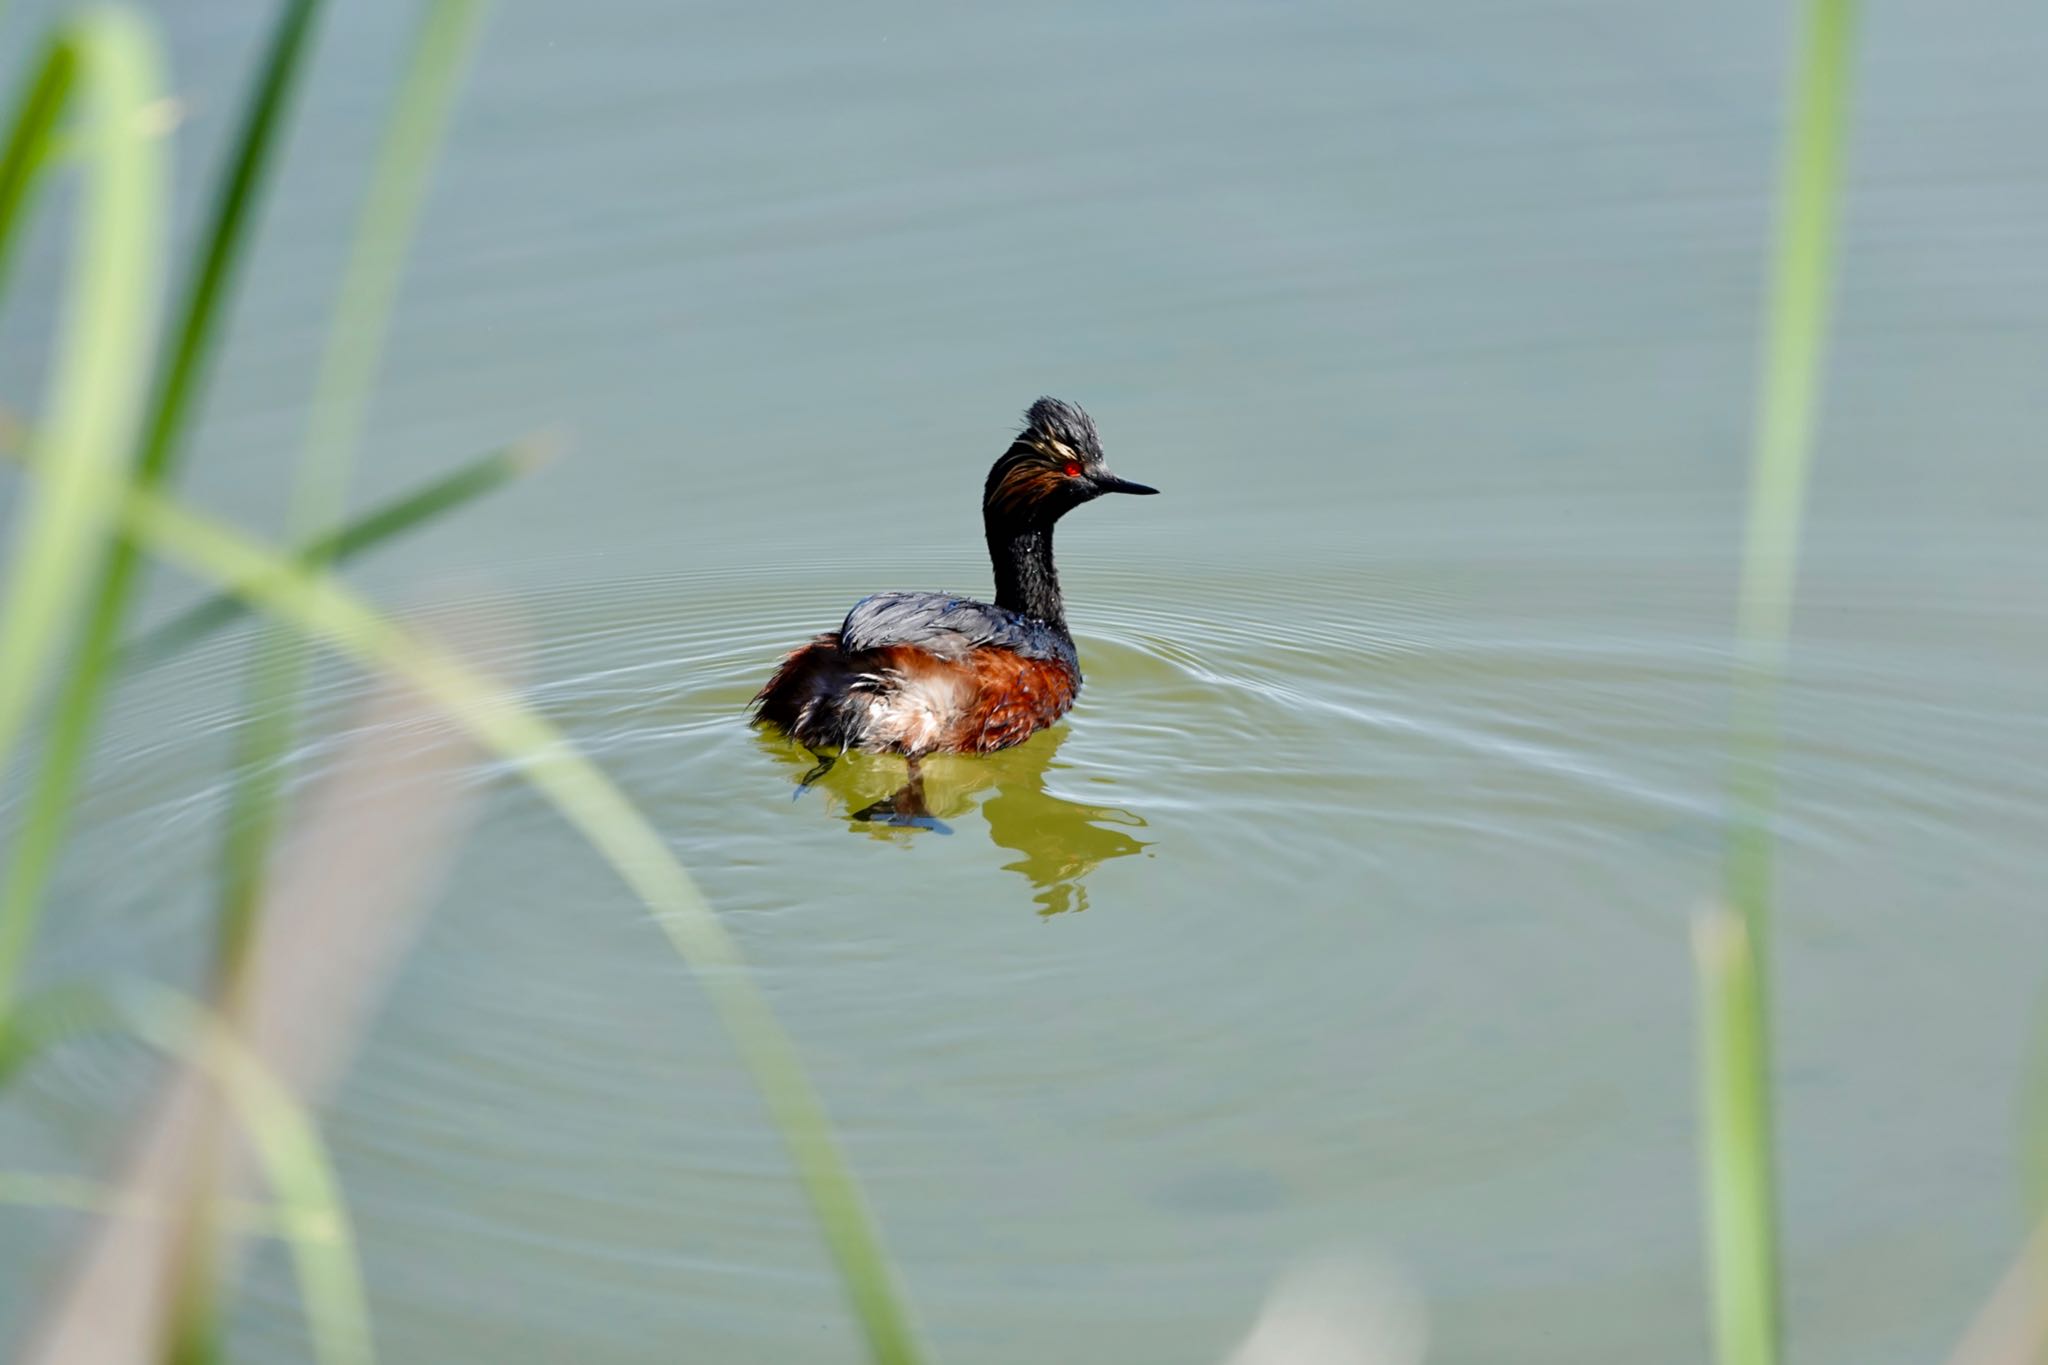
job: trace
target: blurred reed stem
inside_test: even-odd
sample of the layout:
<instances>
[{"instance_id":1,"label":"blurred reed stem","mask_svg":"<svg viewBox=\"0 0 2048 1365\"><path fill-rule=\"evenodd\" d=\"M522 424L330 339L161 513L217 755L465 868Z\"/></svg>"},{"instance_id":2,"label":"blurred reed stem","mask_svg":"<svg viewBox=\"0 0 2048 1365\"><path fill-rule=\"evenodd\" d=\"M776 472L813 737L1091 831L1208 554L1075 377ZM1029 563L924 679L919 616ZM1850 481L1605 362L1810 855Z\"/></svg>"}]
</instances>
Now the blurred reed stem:
<instances>
[{"instance_id":1,"label":"blurred reed stem","mask_svg":"<svg viewBox=\"0 0 2048 1365\"><path fill-rule=\"evenodd\" d=\"M1700 924L1704 1181L1715 1343L1722 1365L1773 1365L1782 1350L1782 1296L1773 1144L1768 951L1778 739L1778 696L1789 636L1803 510L1813 450L1836 254L1836 234L1847 112L1853 0L1805 0L1788 102L1789 120L1781 157L1775 244L1767 304L1738 613L1730 766L1726 896L1734 911L1713 910Z\"/></svg>"},{"instance_id":2,"label":"blurred reed stem","mask_svg":"<svg viewBox=\"0 0 2048 1365\"><path fill-rule=\"evenodd\" d=\"M0 1172L0 1203L19 1207L74 1211L104 1217L146 1221L167 1222L178 1215L177 1207L139 1197L117 1185L65 1173L9 1170ZM220 1228L243 1235L275 1237L283 1235L286 1224L278 1210L271 1205L243 1200L223 1200L211 1210Z\"/></svg>"},{"instance_id":3,"label":"blurred reed stem","mask_svg":"<svg viewBox=\"0 0 2048 1365\"><path fill-rule=\"evenodd\" d=\"M1791 118L1782 155L1778 217L1763 349L1737 618L1738 658L1728 895L1747 921L1762 962L1771 885L1771 828L1776 792L1778 691L1789 639L1803 517L1824 368L1829 306L1833 290L1854 0L1807 0L1790 100Z\"/></svg>"},{"instance_id":4,"label":"blurred reed stem","mask_svg":"<svg viewBox=\"0 0 2048 1365\"><path fill-rule=\"evenodd\" d=\"M545 464L555 453L557 442L549 436L535 436L479 456L409 491L392 496L335 530L302 542L291 551L300 562L345 563L435 521ZM117 674L147 671L249 615L247 603L230 592L215 593L121 643L111 665ZM6 412L0 409L0 457L14 458L32 468L29 453L15 448L17 438Z\"/></svg>"},{"instance_id":5,"label":"blurred reed stem","mask_svg":"<svg viewBox=\"0 0 2048 1365\"><path fill-rule=\"evenodd\" d=\"M74 73L75 57L72 45L60 39L34 64L10 122L4 150L0 150L0 305L4 307L14 247L22 234L13 230L40 174L52 160L51 149L60 137L56 123L66 104Z\"/></svg>"},{"instance_id":6,"label":"blurred reed stem","mask_svg":"<svg viewBox=\"0 0 2048 1365\"><path fill-rule=\"evenodd\" d=\"M326 572L309 568L218 523L200 517L137 485L121 496L122 526L137 542L311 635L322 637L363 666L390 672L432 698L484 749L513 766L592 846L646 905L656 924L694 971L783 1136L873 1356L882 1365L913 1365L924 1357L889 1259L799 1053L754 982L741 952L657 831L604 773L538 713L431 641L390 622Z\"/></svg>"},{"instance_id":7,"label":"blurred reed stem","mask_svg":"<svg viewBox=\"0 0 2048 1365\"><path fill-rule=\"evenodd\" d=\"M1759 967L1744 919L1723 906L1701 914L1694 926L1694 952L1701 1009L1700 1070L1705 1199L1711 1317L1720 1365L1767 1365L1778 1358L1780 1326L1768 1081Z\"/></svg>"},{"instance_id":8,"label":"blurred reed stem","mask_svg":"<svg viewBox=\"0 0 2048 1365\"><path fill-rule=\"evenodd\" d=\"M74 1036L112 1031L131 1034L187 1067L187 1082L145 1138L144 1163L114 1195L114 1202L156 1210L169 1222L149 1237L189 1240L182 1223L197 1213L214 1232L221 1216L211 1201L195 1210L191 1196L211 1183L195 1163L215 1164L211 1150L193 1145L214 1127L211 1109L223 1101L249 1143L276 1203L267 1211L293 1255L315 1358L321 1365L367 1365L372 1358L369 1316L352 1227L330 1157L306 1108L225 1020L175 990L136 981L108 990L70 986L32 997L18 1009L19 1024L0 1046L0 1087L47 1049ZM130 1282L136 1261L119 1258L96 1266L102 1277L75 1289L22 1359L30 1365L125 1361L137 1358L138 1336L153 1335L161 1323L128 1320L166 1286ZM204 1343L218 1341L209 1313L183 1328ZM191 1268L174 1260L157 1268L189 1279ZM151 1146L171 1130L182 1136L169 1146ZM192 1338L172 1348L190 1354Z\"/></svg>"},{"instance_id":9,"label":"blurred reed stem","mask_svg":"<svg viewBox=\"0 0 2048 1365\"><path fill-rule=\"evenodd\" d=\"M350 543L335 523L403 253L452 85L482 9L478 0L446 0L429 12L378 172L320 383L294 522L308 529L307 565L189 514L157 492L180 458L251 217L306 47L318 0L295 0L281 13L173 333L152 388L147 382L162 212L162 154L143 112L155 90L152 43L120 13L91 16L64 30L28 93L0 178L9 212L0 221L0 262L53 147L55 121L76 82L88 112L85 135L64 146L84 169L88 190L52 391L31 461L38 493L26 504L0 637L13 647L0 651L0 765L56 660L97 556L106 561L5 890L0 1008L12 1009L12 988L76 794L116 636L146 553L173 558L307 633L324 634L361 662L409 677L499 757L513 763L639 894L662 931L698 975L788 1147L875 1361L917 1362L923 1355L882 1244L797 1051L752 980L738 949L658 834L616 788L553 727L441 649L393 625L353 597L319 566ZM213 1268L208 1236L183 1241L184 1351L208 1358L220 1350L212 1290L191 1272ZM225 902L219 954L229 1010L238 1004L233 967L254 935L256 898ZM361 1289L331 1269L307 1283L308 1311L349 1331L331 1309ZM277 802L254 801L264 836L247 844L250 889L258 888ZM211 1228L210 1189L179 1192L195 1228ZM291 704L298 690L287 671L266 682L259 663L255 686ZM0 1053L30 1042L20 1030L0 1033ZM118 502L125 539L109 535Z\"/></svg>"},{"instance_id":10,"label":"blurred reed stem","mask_svg":"<svg viewBox=\"0 0 2048 1365\"><path fill-rule=\"evenodd\" d=\"M184 450L191 417L217 345L220 327L299 77L320 0L289 0L272 35L254 93L245 107L234 150L211 200L208 228L188 279L171 344L160 363L131 465L138 483L152 487L171 478ZM0 892L0 1022L4 1017L74 807L123 620L139 583L143 563L134 545L118 539L105 548L98 584L52 724L41 768L31 791ZM120 230L144 239L159 253L165 211L153 204L129 210ZM147 357L154 322L129 319L115 344L134 347ZM43 483L75 460L54 450L41 460ZM144 137L140 104L126 111L121 124L129 139ZM126 422L105 436L115 449L136 438ZM153 300L155 291L116 281L113 286Z\"/></svg>"},{"instance_id":11,"label":"blurred reed stem","mask_svg":"<svg viewBox=\"0 0 2048 1365\"><path fill-rule=\"evenodd\" d=\"M339 529L306 540L293 549L294 556L301 564L344 563L396 537L432 522L539 466L551 451L548 443L535 438L483 455L413 490L384 501ZM220 591L123 644L115 658L117 671L142 672L185 650L250 613L246 603L232 593Z\"/></svg>"},{"instance_id":12,"label":"blurred reed stem","mask_svg":"<svg viewBox=\"0 0 2048 1365\"><path fill-rule=\"evenodd\" d=\"M313 392L306 445L299 461L288 521L288 536L309 542L308 562L318 567L335 554L336 533L405 258L457 88L486 10L482 0L432 0L421 17L399 93L391 111L341 284L325 351ZM266 623L252 647L230 799L220 858L220 908L216 931L216 971L226 979L246 946L262 896L270 850L284 816L287 757L296 728L306 665L306 650L287 628L275 621Z\"/></svg>"},{"instance_id":13,"label":"blurred reed stem","mask_svg":"<svg viewBox=\"0 0 2048 1365\"><path fill-rule=\"evenodd\" d=\"M140 21L120 10L90 11L57 31L33 77L9 136L0 177L0 258L23 230L44 151L55 135L59 110L75 110L75 162L83 182L68 276L59 305L60 331L33 457L46 471L21 509L0 612L0 777L5 777L19 732L45 683L53 679L95 570L112 549L115 479L143 408L159 299L163 249L158 229L169 206L164 148L147 136L142 112L162 89L156 42ZM69 813L72 774L96 700L98 678L90 628L57 701L71 728L52 735L24 825L15 838L0 889L0 1035L7 1029L20 972L34 935L44 881ZM93 621L107 620L105 577Z\"/></svg>"}]
</instances>

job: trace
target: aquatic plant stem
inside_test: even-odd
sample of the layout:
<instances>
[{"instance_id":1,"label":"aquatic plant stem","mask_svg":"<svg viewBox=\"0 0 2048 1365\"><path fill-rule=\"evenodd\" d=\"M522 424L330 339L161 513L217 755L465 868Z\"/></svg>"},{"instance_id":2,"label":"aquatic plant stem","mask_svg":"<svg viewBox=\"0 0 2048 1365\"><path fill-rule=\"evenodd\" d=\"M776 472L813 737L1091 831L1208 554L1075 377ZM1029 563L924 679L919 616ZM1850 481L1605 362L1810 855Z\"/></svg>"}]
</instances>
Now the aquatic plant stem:
<instances>
[{"instance_id":1,"label":"aquatic plant stem","mask_svg":"<svg viewBox=\"0 0 2048 1365\"><path fill-rule=\"evenodd\" d=\"M487 9L482 0L434 0L425 10L376 161L311 400L308 436L298 467L288 518L288 536L311 541L315 565L332 555L332 527L339 521L405 258L457 88ZM304 683L305 657L301 643L275 622L268 622L253 644L246 687L247 699L220 858L220 907L216 935L216 970L231 975L257 912L272 844L284 817L286 759L298 721L297 697Z\"/></svg>"},{"instance_id":2,"label":"aquatic plant stem","mask_svg":"<svg viewBox=\"0 0 2048 1365\"><path fill-rule=\"evenodd\" d=\"M1787 651L1803 516L1824 366L1828 312L1833 289L1840 182L1847 122L1850 43L1855 0L1810 0L1804 6L1799 65L1793 77L1791 122L1782 162L1778 222L1765 330L1737 618L1738 656L1728 895L1745 917L1761 963L1771 885L1771 822L1775 800L1778 687Z\"/></svg>"},{"instance_id":3,"label":"aquatic plant stem","mask_svg":"<svg viewBox=\"0 0 2048 1365\"><path fill-rule=\"evenodd\" d=\"M23 207L31 197L39 176L51 159L50 150L57 139L56 123L66 104L75 72L76 58L71 47L59 41L35 65L9 125L6 142L0 150L0 305L4 305L14 248L23 234L15 230Z\"/></svg>"},{"instance_id":4,"label":"aquatic plant stem","mask_svg":"<svg viewBox=\"0 0 2048 1365\"><path fill-rule=\"evenodd\" d=\"M187 284L176 332L156 376L133 466L138 481L151 486L170 478L181 456L195 404L215 350L221 321L247 243L248 229L268 175L321 0L290 0L273 32L256 92L247 106L232 159L216 192L202 255ZM69 825L120 629L141 576L142 562L133 545L118 540L109 547L64 693L58 700L40 770L30 794L0 891L0 1022L32 930L37 910ZM149 210L126 226L156 239L165 215ZM138 327L130 339L145 346L150 327ZM134 136L142 137L140 120L131 112L127 124ZM53 455L51 463L69 465L69 457Z\"/></svg>"},{"instance_id":5,"label":"aquatic plant stem","mask_svg":"<svg viewBox=\"0 0 2048 1365\"><path fill-rule=\"evenodd\" d=\"M323 1365L367 1365L372 1357L370 1317L352 1225L331 1158L307 1109L228 1020L176 991L137 981L108 991L68 986L29 998L20 1009L20 1024L0 1046L0 1083L55 1044L82 1033L129 1032L211 1081L207 1087L190 1085L162 1119L178 1131L177 1151L149 1150L132 1176L138 1187L118 1191L116 1198L158 1210L167 1225L163 1235L184 1240L186 1253L211 1243L185 1234L183 1220L198 1215L208 1233L220 1229L220 1214L248 1208L242 1200L193 1207L185 1182L211 1183L211 1174L193 1167L220 1159L213 1143L202 1140L215 1127L211 1106L222 1100L234 1113L276 1199L267 1213L293 1254L315 1359ZM31 1362L77 1360L84 1341L102 1345L104 1326L89 1320L133 1310L89 1296L57 1311L51 1334L22 1357ZM213 1340L210 1317L187 1326ZM117 1283L113 1286L144 1297L154 1287ZM144 1145L168 1135L169 1128L149 1132ZM197 1267L173 1263L188 1281ZM192 1343L180 1342L172 1349L189 1351Z\"/></svg>"},{"instance_id":6,"label":"aquatic plant stem","mask_svg":"<svg viewBox=\"0 0 2048 1365\"><path fill-rule=\"evenodd\" d=\"M1787 651L1803 511L1812 457L1835 263L1838 208L1846 127L1853 0L1806 0L1789 91L1789 121L1780 170L1778 217L1768 297L1739 602L1731 743L1725 894L1731 910L1714 910L1699 930L1704 1191L1714 1337L1722 1365L1775 1365L1782 1347L1782 1297L1776 1193L1769 995L1771 867L1778 756L1778 694Z\"/></svg>"},{"instance_id":7,"label":"aquatic plant stem","mask_svg":"<svg viewBox=\"0 0 2048 1365\"><path fill-rule=\"evenodd\" d=\"M1711 1310L1718 1359L1722 1365L1768 1365L1777 1359L1780 1333L1769 1087L1759 969L1744 920L1723 906L1701 914L1694 927L1694 951L1701 1016L1699 1030L1702 1151Z\"/></svg>"},{"instance_id":8,"label":"aquatic plant stem","mask_svg":"<svg viewBox=\"0 0 2048 1365\"><path fill-rule=\"evenodd\" d=\"M481 747L510 763L583 835L650 910L655 922L700 981L786 1143L877 1363L911 1365L924 1358L885 1250L796 1047L749 974L740 950L659 834L609 778L550 723L444 649L388 620L327 573L311 569L216 522L201 518L147 488L133 487L121 499L121 526L141 544L309 634L319 635L361 664L397 675L437 702Z\"/></svg>"},{"instance_id":9,"label":"aquatic plant stem","mask_svg":"<svg viewBox=\"0 0 2048 1365\"><path fill-rule=\"evenodd\" d=\"M384 501L339 529L313 537L295 547L294 557L304 564L344 563L412 530L431 523L539 466L551 452L549 444L536 438L473 459L415 489ZM114 666L125 673L147 670L249 614L248 605L232 594L219 592L121 645Z\"/></svg>"},{"instance_id":10,"label":"aquatic plant stem","mask_svg":"<svg viewBox=\"0 0 2048 1365\"><path fill-rule=\"evenodd\" d=\"M109 552L116 488L110 476L131 444L149 377L150 335L155 329L164 251L157 231L168 201L164 150L146 137L139 114L161 89L156 42L138 20L119 11L95 11L66 26L51 43L5 152L8 165L39 155L37 142L53 136L56 112L67 105L77 106L78 161L84 184L45 413L34 455L49 470L22 510L0 611L0 775L43 683L53 676L79 607L90 590L93 564ZM43 797L42 817L17 835L0 888L0 1035L5 1033L21 968L33 937L42 877L65 812ZM0 221L0 253L22 227L31 179L7 169L0 178L14 186ZM59 735L46 752L42 782L64 758ZM82 680L75 670L59 709L82 705L74 695Z\"/></svg>"},{"instance_id":11,"label":"aquatic plant stem","mask_svg":"<svg viewBox=\"0 0 2048 1365\"><path fill-rule=\"evenodd\" d=\"M477 457L406 492L384 500L337 529L295 545L293 555L302 562L343 564L439 519L545 464L558 449L555 438L535 436ZM199 641L249 615L250 607L232 594L218 592L123 642L117 649L112 666L117 673L143 672L196 645ZM5 411L0 411L0 457L17 459L26 467L32 467L28 453L12 449Z\"/></svg>"}]
</instances>

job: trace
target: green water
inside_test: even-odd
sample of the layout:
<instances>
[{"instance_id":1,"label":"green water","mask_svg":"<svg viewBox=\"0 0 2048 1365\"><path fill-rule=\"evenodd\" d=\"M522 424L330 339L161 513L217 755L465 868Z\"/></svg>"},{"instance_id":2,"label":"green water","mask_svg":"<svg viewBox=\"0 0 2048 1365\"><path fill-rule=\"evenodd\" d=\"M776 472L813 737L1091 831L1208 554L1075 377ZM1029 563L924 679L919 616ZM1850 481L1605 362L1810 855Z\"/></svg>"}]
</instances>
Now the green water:
<instances>
[{"instance_id":1,"label":"green water","mask_svg":"<svg viewBox=\"0 0 2048 1365\"><path fill-rule=\"evenodd\" d=\"M503 4L424 223L363 463L366 498L543 425L571 434L564 460L357 575L386 601L516 614L531 697L616 776L700 877L814 1068L939 1358L979 1362L1222 1360L1284 1266L1330 1249L1369 1248L1423 1295L1435 1362L1704 1359L1687 918L1717 887L1732 599L1785 17L1773 6L1060 6L1011 11ZM1841 312L1786 699L1777 1008L1792 1348L1813 1365L1940 1359L2021 1238L2016 1101L2043 980L2048 798L2048 465L2042 462L2048 10L1989 0L1939 12L1874 6L1865 34ZM326 1120L361 1238L386 1360L850 1362L860 1348L781 1149L691 977L614 877L506 771L476 764L477 823ZM927 791L950 834L851 821L901 780L899 763L857 759L793 800L807 758L744 727L742 706L781 653L879 588L987 589L976 502L983 472L1041 391L1087 405L1117 469L1166 495L1093 504L1062 525L1058 552L1088 683L1069 722L1006 755L934 764ZM199 957L242 655L225 639L121 694L50 919L36 975L189 974ZM354 202L410 7L337 6L207 416L190 489L211 508L273 526ZM101 1170L152 1071L111 1042L68 1049L0 1103L0 1166ZM261 31L255 5L181 2L160 11L190 115L179 141L188 214ZM21 1324L81 1225L73 1215L0 1209L0 1324ZM284 1258L265 1252L236 1303L237 1359L303 1359L301 1318ZM31 253L0 341L0 401L22 402L41 372L56 240ZM296 778L315 784L360 723L356 677L322 674ZM0 33L10 59L43 6L17 2ZM197 591L163 576L152 613Z\"/></svg>"}]
</instances>

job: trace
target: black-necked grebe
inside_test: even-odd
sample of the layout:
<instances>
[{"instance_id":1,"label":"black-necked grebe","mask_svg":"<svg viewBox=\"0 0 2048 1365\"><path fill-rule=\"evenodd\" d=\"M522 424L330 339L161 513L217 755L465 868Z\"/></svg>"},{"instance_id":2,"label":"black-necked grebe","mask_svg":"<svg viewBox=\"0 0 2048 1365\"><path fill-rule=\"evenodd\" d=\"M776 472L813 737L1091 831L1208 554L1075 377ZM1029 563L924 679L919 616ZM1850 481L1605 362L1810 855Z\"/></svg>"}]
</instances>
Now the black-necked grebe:
<instances>
[{"instance_id":1,"label":"black-necked grebe","mask_svg":"<svg viewBox=\"0 0 2048 1365\"><path fill-rule=\"evenodd\" d=\"M857 602L838 631L822 634L787 656L753 701L756 721L775 726L814 751L838 748L919 756L932 753L988 753L1019 743L1069 711L1082 681L1074 642L1066 624L1052 550L1053 526L1064 513L1107 492L1151 494L1158 490L1119 478L1106 470L1095 425L1078 406L1043 397L1026 412L1024 429L988 473L982 515L997 588L993 605L945 593L889 592Z\"/></svg>"}]
</instances>

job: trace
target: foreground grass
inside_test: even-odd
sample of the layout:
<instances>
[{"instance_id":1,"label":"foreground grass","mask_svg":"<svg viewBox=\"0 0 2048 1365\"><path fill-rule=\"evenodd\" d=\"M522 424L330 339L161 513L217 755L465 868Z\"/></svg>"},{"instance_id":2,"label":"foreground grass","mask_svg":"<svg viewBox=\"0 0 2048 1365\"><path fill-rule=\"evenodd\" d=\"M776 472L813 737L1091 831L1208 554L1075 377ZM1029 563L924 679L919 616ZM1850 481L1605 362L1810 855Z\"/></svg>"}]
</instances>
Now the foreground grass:
<instances>
[{"instance_id":1,"label":"foreground grass","mask_svg":"<svg viewBox=\"0 0 2048 1365\"><path fill-rule=\"evenodd\" d=\"M609 778L546 720L442 647L388 620L330 576L196 515L139 486L118 492L121 523L130 536L167 560L236 594L297 629L324 639L358 662L400 677L431 698L481 747L512 764L594 848L643 902L679 954L693 967L780 1128L878 1363L914 1362L923 1358L890 1263L799 1053L753 981L739 949L663 839Z\"/></svg>"},{"instance_id":2,"label":"foreground grass","mask_svg":"<svg viewBox=\"0 0 2048 1365\"><path fill-rule=\"evenodd\" d=\"M55 716L0 893L0 1053L24 1057L35 1020L21 1012L16 987L79 789L94 724L117 662L116 642L146 554L167 558L256 606L284 629L325 639L363 664L410 680L491 752L513 763L639 894L676 950L694 967L785 1140L874 1359L894 1365L923 1355L883 1246L796 1049L748 974L738 949L661 837L604 774L538 714L439 647L383 618L322 569L350 534L339 522L342 487L398 269L448 101L482 5L473 0L440 0L429 10L359 235L347 298L322 381L298 522L305 535L298 553L274 550L186 511L161 492L181 456L258 198L309 48L320 0L290 0L282 9L154 383L149 382L163 246L166 152L141 114L161 93L154 39L140 21L120 11L99 12L61 28L32 74L0 155L0 289L37 192L52 165L76 166L84 181L50 394L33 419L33 495L25 501L0 611L0 776L40 697L55 696ZM263 907L260 872L277 801L261 792L241 809L263 836L231 847L216 949L224 987ZM315 1334L347 1360L369 1356L367 1313L347 1272L326 1260L308 1280L309 1310L339 1333ZM183 1359L216 1358L221 1347L210 1286L187 1285L198 1306L166 1348ZM241 1095L263 1098L217 1027L151 1036L227 1068ZM289 1108L260 1103L243 1109L258 1147L282 1140L303 1159L309 1150ZM260 671L255 696L289 714L296 693L292 673ZM76 123L60 146L59 121L69 111ZM289 1195L292 1171L272 1171ZM201 1246L188 1263L214 1264ZM441 497L432 512L466 499ZM309 1166L296 1166L301 1195Z\"/></svg>"},{"instance_id":3,"label":"foreground grass","mask_svg":"<svg viewBox=\"0 0 2048 1365\"><path fill-rule=\"evenodd\" d=\"M30 74L0 155L0 302L27 216L54 165L75 167L83 180L51 386L36 419L34 495L24 503L0 607L0 773L7 771L40 701L55 697L53 718L0 894L0 1051L36 1034L14 991L81 782L95 718L121 658L116 646L147 553L181 565L263 612L277 627L252 671L250 740L226 852L218 957L230 966L264 906L262 872L281 803L268 779L287 743L298 686L296 636L318 636L365 666L409 678L491 752L515 764L641 898L678 953L696 969L789 1148L875 1360L914 1362L922 1351L882 1243L795 1046L746 972L740 951L656 829L567 738L503 687L352 595L326 567L349 543L337 521L381 337L441 122L481 7L473 0L443 0L429 8L365 214L316 398L289 553L204 519L169 497L254 218L310 48L320 0L290 0L281 10L163 350L154 349L167 165L141 114L161 93L154 40L123 11L96 12L62 27ZM1777 720L1825 351L1847 114L1853 0L1806 0L1793 79L1762 363L1739 613L1725 906L1698 925L1705 1217L1715 1344L1723 1365L1771 1365L1781 1356L1781 1280L1772 1148L1769 963ZM244 1113L260 1145L280 1141L279 1191L340 1218L338 1192L318 1183L317 1133L243 1074ZM309 1309L334 1329L316 1337L345 1356L368 1353L367 1313L349 1263L308 1276ZM233 1042L196 1014L174 1027L163 1010L127 1021L165 1045L233 1070ZM157 658L198 634L188 623L153 647ZM409 510L413 525L460 500Z\"/></svg>"},{"instance_id":4,"label":"foreground grass","mask_svg":"<svg viewBox=\"0 0 2048 1365\"><path fill-rule=\"evenodd\" d=\"M310 1113L224 1018L174 990L134 981L108 989L64 987L24 1002L0 1048L0 1089L43 1052L82 1033L127 1033L186 1066L221 1096L249 1143L275 1201L253 1215L291 1249L315 1360L321 1365L364 1365L373 1358L369 1309L352 1226L331 1158ZM154 1217L174 1222L189 1214L190 1189L107 1191L101 1198L129 1202L140 1193ZM65 1343L45 1344L41 1353L47 1359L71 1354ZM204 1225L210 1234L220 1215L208 1209ZM201 1329L202 1336L218 1340L210 1320ZM117 1305L104 1304L101 1312L118 1313Z\"/></svg>"},{"instance_id":5,"label":"foreground grass","mask_svg":"<svg viewBox=\"0 0 2048 1365\"><path fill-rule=\"evenodd\" d=\"M1695 936L1702 1004L1701 1071L1705 1207L1714 1337L1722 1365L1774 1365L1782 1350L1782 1296L1774 1158L1769 993L1772 822L1776 793L1778 692L1788 642L1802 518L1821 390L1846 131L1853 0L1806 0L1789 94L1773 263L1767 306L1738 616L1725 907L1706 913Z\"/></svg>"},{"instance_id":6,"label":"foreground grass","mask_svg":"<svg viewBox=\"0 0 2048 1365\"><path fill-rule=\"evenodd\" d=\"M34 69L0 157L0 271L5 269L45 180L63 113L73 114L72 138L83 187L61 309L62 325L34 450L37 463L49 471L22 508L0 609L0 775L6 772L31 708L60 675L67 646L107 550L114 511L111 474L121 466L144 402L164 252L158 228L168 209L167 175L160 149L144 133L143 112L162 92L155 41L139 21L117 10L77 19L57 32ZM42 780L0 886L0 1031L4 1029L39 910L42 883L71 804L65 732L50 739ZM82 686L89 695L60 709L89 716L98 699L89 659L67 679L65 695ZM95 621L104 614L104 587L91 611Z\"/></svg>"},{"instance_id":7,"label":"foreground grass","mask_svg":"<svg viewBox=\"0 0 2048 1365\"><path fill-rule=\"evenodd\" d=\"M309 434L299 459L286 533L308 544L307 563L323 565L345 506L346 492L410 241L455 94L487 9L481 0L432 0L423 11L408 67L392 107L348 261L310 403ZM248 663L244 723L239 734L229 809L221 842L216 971L224 980L232 975L256 922L273 842L284 818L286 756L299 720L298 698L305 684L306 653L285 624L272 621L259 632Z\"/></svg>"}]
</instances>

